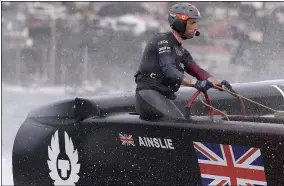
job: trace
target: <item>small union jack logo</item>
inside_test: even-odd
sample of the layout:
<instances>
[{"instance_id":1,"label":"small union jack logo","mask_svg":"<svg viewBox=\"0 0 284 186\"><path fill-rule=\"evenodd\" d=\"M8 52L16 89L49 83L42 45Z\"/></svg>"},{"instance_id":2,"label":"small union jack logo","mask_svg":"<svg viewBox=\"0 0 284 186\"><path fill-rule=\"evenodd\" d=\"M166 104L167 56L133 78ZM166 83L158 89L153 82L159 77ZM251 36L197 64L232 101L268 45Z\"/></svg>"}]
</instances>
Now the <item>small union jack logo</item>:
<instances>
[{"instance_id":1,"label":"small union jack logo","mask_svg":"<svg viewBox=\"0 0 284 186\"><path fill-rule=\"evenodd\" d=\"M240 146L219 144L199 142L194 142L194 146L198 160L201 176L203 186L215 185L220 186L235 185L256 186L262 186L267 185L266 177L264 167L264 163L263 159L261 155L260 149L253 147Z\"/></svg>"},{"instance_id":2,"label":"small union jack logo","mask_svg":"<svg viewBox=\"0 0 284 186\"><path fill-rule=\"evenodd\" d=\"M120 139L122 143L122 145L131 146L135 146L134 139L133 141L132 135L123 134L119 134Z\"/></svg>"}]
</instances>

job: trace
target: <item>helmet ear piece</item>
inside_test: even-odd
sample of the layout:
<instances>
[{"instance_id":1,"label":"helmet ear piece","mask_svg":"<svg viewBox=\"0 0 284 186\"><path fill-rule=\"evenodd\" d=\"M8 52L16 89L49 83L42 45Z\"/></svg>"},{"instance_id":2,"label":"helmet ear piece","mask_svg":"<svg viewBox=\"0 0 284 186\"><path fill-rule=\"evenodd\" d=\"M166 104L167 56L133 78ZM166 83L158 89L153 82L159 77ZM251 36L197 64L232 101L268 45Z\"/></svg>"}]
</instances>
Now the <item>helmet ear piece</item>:
<instances>
[{"instance_id":1,"label":"helmet ear piece","mask_svg":"<svg viewBox=\"0 0 284 186\"><path fill-rule=\"evenodd\" d=\"M185 33L186 27L186 21L181 20L176 18L174 21L174 24L171 25L171 28L175 30L182 35Z\"/></svg>"},{"instance_id":2,"label":"helmet ear piece","mask_svg":"<svg viewBox=\"0 0 284 186\"><path fill-rule=\"evenodd\" d=\"M171 28L172 26L173 25L174 25L176 19L177 19L176 15L170 12L169 12L168 16L168 20L170 24Z\"/></svg>"}]
</instances>

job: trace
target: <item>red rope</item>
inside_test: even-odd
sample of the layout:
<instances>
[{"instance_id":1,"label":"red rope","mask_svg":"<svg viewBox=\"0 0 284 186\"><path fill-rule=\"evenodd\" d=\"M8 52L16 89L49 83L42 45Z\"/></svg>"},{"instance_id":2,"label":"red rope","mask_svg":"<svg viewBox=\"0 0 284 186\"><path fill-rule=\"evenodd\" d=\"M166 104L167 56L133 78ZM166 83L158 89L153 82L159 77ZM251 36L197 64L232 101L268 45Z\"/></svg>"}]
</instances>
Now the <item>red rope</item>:
<instances>
[{"instance_id":1,"label":"red rope","mask_svg":"<svg viewBox=\"0 0 284 186\"><path fill-rule=\"evenodd\" d=\"M191 107L193 103L196 99L200 93L200 91L198 91L194 93L189 100L187 104L187 107ZM241 105L242 115L245 116L246 114L246 109L243 99L237 96L236 96L238 99ZM210 108L210 110L208 114L209 115L217 115L219 113L220 115L220 112L214 109ZM206 92L205 94L205 98L208 105L212 106L210 98ZM217 86L216 84L217 88L223 86L218 84ZM233 92L236 92L232 90L230 90Z\"/></svg>"}]
</instances>

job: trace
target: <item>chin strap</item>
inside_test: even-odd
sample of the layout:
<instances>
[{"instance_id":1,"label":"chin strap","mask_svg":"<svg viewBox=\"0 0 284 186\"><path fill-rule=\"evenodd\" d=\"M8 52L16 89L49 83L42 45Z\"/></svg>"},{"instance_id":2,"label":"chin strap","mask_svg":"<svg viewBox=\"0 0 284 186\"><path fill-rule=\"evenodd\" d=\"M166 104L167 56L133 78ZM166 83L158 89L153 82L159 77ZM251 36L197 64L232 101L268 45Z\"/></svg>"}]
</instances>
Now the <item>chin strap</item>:
<instances>
[{"instance_id":1,"label":"chin strap","mask_svg":"<svg viewBox=\"0 0 284 186\"><path fill-rule=\"evenodd\" d=\"M187 39L188 39L184 34L181 35L182 39L186 40Z\"/></svg>"},{"instance_id":2,"label":"chin strap","mask_svg":"<svg viewBox=\"0 0 284 186\"><path fill-rule=\"evenodd\" d=\"M174 30L180 35L182 39L187 39L187 37L186 37L184 32L178 31L174 29L172 30Z\"/></svg>"}]
</instances>

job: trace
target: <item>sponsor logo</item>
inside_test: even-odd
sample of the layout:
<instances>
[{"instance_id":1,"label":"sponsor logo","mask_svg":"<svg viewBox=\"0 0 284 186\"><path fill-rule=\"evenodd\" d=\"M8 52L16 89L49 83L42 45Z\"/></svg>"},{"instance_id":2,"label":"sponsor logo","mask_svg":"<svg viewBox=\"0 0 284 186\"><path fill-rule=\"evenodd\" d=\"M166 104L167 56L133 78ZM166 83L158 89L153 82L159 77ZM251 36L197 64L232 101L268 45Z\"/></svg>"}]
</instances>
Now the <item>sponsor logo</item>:
<instances>
[{"instance_id":1,"label":"sponsor logo","mask_svg":"<svg viewBox=\"0 0 284 186\"><path fill-rule=\"evenodd\" d=\"M74 148L73 142L66 132L64 133L65 141L65 153L60 152L59 142L58 131L56 131L51 140L51 144L48 148L48 156L50 160L47 160L48 166L51 172L49 174L52 180L54 180L54 185L75 185L75 183L79 180L79 176L77 174L79 173L80 169L80 164L76 163L78 162L78 152Z\"/></svg>"},{"instance_id":2,"label":"sponsor logo","mask_svg":"<svg viewBox=\"0 0 284 186\"><path fill-rule=\"evenodd\" d=\"M135 139L131 136L133 135L123 134L120 133L119 136L120 140L124 146L136 146L135 143L142 147L146 147L150 148L150 147L154 148L169 149L175 149L173 145L173 143L172 139L160 138L145 137L137 136L139 137Z\"/></svg>"},{"instance_id":3,"label":"sponsor logo","mask_svg":"<svg viewBox=\"0 0 284 186\"><path fill-rule=\"evenodd\" d=\"M166 50L170 50L171 48L167 46L165 46L158 49L160 51Z\"/></svg>"},{"instance_id":4,"label":"sponsor logo","mask_svg":"<svg viewBox=\"0 0 284 186\"><path fill-rule=\"evenodd\" d=\"M176 52L177 55L179 56L183 56L184 52L184 49L180 47L176 46L174 46L174 48Z\"/></svg>"},{"instance_id":5,"label":"sponsor logo","mask_svg":"<svg viewBox=\"0 0 284 186\"><path fill-rule=\"evenodd\" d=\"M183 63L179 63L179 65L183 70L185 66Z\"/></svg>"},{"instance_id":6,"label":"sponsor logo","mask_svg":"<svg viewBox=\"0 0 284 186\"><path fill-rule=\"evenodd\" d=\"M158 50L159 54L166 52L171 52L171 47L167 46L163 46L165 47L160 47Z\"/></svg>"},{"instance_id":7,"label":"sponsor logo","mask_svg":"<svg viewBox=\"0 0 284 186\"><path fill-rule=\"evenodd\" d=\"M161 40L163 41L159 41L158 44L159 45L164 44L168 44L168 41L166 40Z\"/></svg>"},{"instance_id":8,"label":"sponsor logo","mask_svg":"<svg viewBox=\"0 0 284 186\"><path fill-rule=\"evenodd\" d=\"M193 142L200 169L201 177L203 186L214 185L267 185L266 177L264 167L264 163L263 159L261 155L260 149L253 147L240 146L219 144L200 142Z\"/></svg>"},{"instance_id":9,"label":"sponsor logo","mask_svg":"<svg viewBox=\"0 0 284 186\"><path fill-rule=\"evenodd\" d=\"M134 139L133 141L132 135L123 134L119 134L120 139L122 143L122 145L131 146L135 146Z\"/></svg>"}]
</instances>

